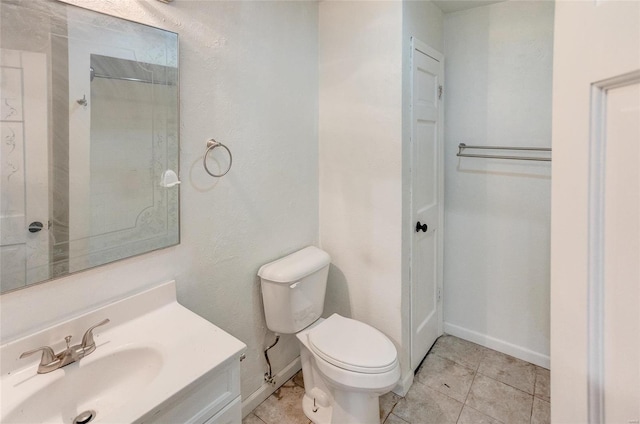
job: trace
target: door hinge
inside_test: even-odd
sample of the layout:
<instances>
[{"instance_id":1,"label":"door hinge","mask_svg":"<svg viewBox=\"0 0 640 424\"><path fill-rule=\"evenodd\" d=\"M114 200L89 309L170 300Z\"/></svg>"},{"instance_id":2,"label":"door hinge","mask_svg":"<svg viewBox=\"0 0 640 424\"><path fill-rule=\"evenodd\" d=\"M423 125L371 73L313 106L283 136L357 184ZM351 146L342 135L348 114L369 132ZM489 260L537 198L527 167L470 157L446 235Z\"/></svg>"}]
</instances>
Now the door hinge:
<instances>
[{"instance_id":1,"label":"door hinge","mask_svg":"<svg viewBox=\"0 0 640 424\"><path fill-rule=\"evenodd\" d=\"M443 90L443 86L441 85L439 85L438 88L438 99L442 99Z\"/></svg>"},{"instance_id":2,"label":"door hinge","mask_svg":"<svg viewBox=\"0 0 640 424\"><path fill-rule=\"evenodd\" d=\"M441 292L441 288L438 288L437 291L437 301L440 302L441 300L442 295Z\"/></svg>"}]
</instances>

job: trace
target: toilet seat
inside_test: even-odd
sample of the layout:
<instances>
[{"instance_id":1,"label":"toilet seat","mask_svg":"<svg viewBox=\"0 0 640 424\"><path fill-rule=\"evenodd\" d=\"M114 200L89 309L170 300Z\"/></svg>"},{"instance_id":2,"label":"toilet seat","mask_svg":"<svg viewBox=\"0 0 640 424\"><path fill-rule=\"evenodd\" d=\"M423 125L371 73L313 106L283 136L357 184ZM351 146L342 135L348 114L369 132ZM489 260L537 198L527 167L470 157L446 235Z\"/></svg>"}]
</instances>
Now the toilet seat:
<instances>
[{"instance_id":1,"label":"toilet seat","mask_svg":"<svg viewBox=\"0 0 640 424\"><path fill-rule=\"evenodd\" d=\"M309 331L308 336L309 346L320 358L337 367L350 371L367 374L379 374L388 372L397 367L397 351L392 342L380 331L364 323L334 314Z\"/></svg>"}]
</instances>

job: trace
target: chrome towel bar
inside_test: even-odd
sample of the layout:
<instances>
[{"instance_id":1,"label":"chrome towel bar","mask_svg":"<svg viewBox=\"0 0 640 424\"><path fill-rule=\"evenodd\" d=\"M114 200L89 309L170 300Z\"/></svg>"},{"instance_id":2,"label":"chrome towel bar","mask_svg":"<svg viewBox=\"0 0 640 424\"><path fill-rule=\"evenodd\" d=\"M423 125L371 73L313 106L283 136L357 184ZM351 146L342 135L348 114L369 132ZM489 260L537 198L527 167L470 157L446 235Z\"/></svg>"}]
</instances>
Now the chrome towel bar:
<instances>
[{"instance_id":1,"label":"chrome towel bar","mask_svg":"<svg viewBox=\"0 0 640 424\"><path fill-rule=\"evenodd\" d=\"M459 150L456 156L461 157L488 158L499 159L524 160L539 161L551 161L551 157L525 156L502 155L486 154L464 153L465 149L496 150L504 150L526 152L547 152L551 153L551 148L537 147L518 147L496 146L477 146L467 145L463 142L458 145Z\"/></svg>"}]
</instances>

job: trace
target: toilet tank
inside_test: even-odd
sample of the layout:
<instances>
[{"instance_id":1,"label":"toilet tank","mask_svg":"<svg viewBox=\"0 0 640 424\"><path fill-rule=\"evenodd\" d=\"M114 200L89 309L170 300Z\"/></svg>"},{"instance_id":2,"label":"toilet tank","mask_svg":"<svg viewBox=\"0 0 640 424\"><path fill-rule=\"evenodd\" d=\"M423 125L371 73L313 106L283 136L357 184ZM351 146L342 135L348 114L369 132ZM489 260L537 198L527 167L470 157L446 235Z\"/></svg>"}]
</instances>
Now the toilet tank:
<instances>
[{"instance_id":1,"label":"toilet tank","mask_svg":"<svg viewBox=\"0 0 640 424\"><path fill-rule=\"evenodd\" d=\"M264 265L259 269L258 274L261 279L261 286L267 327L275 333L288 334L294 334L316 321L321 315L323 311L327 279L330 261L329 254L313 246L310 246L277 260Z\"/></svg>"}]
</instances>

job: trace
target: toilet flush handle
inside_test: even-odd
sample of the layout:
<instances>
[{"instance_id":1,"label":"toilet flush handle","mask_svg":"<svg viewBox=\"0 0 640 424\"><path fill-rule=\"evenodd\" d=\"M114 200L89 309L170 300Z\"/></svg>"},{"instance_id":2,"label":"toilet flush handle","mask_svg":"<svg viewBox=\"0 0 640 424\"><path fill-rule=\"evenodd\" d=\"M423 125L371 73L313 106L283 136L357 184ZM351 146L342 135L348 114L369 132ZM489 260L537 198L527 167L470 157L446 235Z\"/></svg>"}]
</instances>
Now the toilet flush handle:
<instances>
[{"instance_id":1,"label":"toilet flush handle","mask_svg":"<svg viewBox=\"0 0 640 424\"><path fill-rule=\"evenodd\" d=\"M292 289L297 287L297 286L302 282L298 281L294 283L289 286Z\"/></svg>"}]
</instances>

